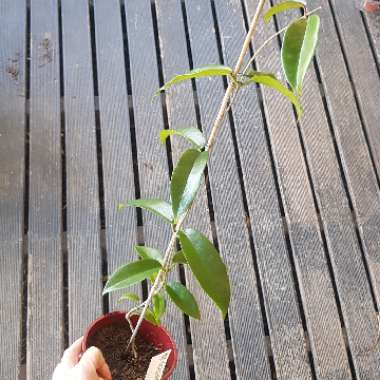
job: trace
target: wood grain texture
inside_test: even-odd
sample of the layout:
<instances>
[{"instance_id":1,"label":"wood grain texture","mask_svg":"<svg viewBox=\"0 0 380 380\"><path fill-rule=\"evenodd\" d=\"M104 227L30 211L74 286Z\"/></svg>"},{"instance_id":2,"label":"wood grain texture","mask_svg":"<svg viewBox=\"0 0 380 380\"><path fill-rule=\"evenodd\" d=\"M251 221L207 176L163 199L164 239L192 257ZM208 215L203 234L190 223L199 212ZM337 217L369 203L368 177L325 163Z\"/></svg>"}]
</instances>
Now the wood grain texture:
<instances>
[{"instance_id":1,"label":"wood grain texture","mask_svg":"<svg viewBox=\"0 0 380 380\"><path fill-rule=\"evenodd\" d=\"M102 283L101 266L99 201L96 134L94 102L92 59L88 2L84 0L64 0L62 4L62 31L65 127L67 206L68 285L69 315L69 338L70 342L81 336L89 323L102 313L101 287Z\"/></svg>"},{"instance_id":2,"label":"wood grain texture","mask_svg":"<svg viewBox=\"0 0 380 380\"><path fill-rule=\"evenodd\" d=\"M347 71L344 63L343 56L339 53L339 42L336 37L332 17L328 10L323 10L321 17L325 18L322 25L320 45L324 48L319 50L317 57L327 102L340 155L344 172L352 202L366 260L377 305L379 305L380 295L380 269L378 256L380 244L380 195L365 139L356 106ZM319 1L312 4L319 5Z\"/></svg>"},{"instance_id":3,"label":"wood grain texture","mask_svg":"<svg viewBox=\"0 0 380 380\"><path fill-rule=\"evenodd\" d=\"M380 246L380 195L369 147L379 176L379 76L379 20L377 15L362 15L370 33L367 37L363 21L352 5L339 0L331 0L329 4L316 0L310 0L310 9L321 5L322 27L317 62L322 84L312 68L305 80L302 102L305 112L297 131L293 112L286 100L269 90L262 91L271 147L268 147L258 98L253 88L243 89L233 109L233 125L226 123L219 136L208 170L220 251L229 266L234 295L229 313L236 379L271 379L268 350L272 352L277 379L311 379L310 366L292 277L270 155L272 149L303 306L317 379L351 379L346 350L350 351L356 379L378 379L380 351L374 347L377 331L376 313L370 290L372 284L376 306L380 307L380 270L378 254ZM63 0L62 4L64 101L60 102L58 1L32 0L31 5L29 228L28 243L27 379L49 379L62 353L64 342L62 227L61 104L65 114L67 185L67 215L69 259L70 340L81 334L90 320L101 313L101 263L99 195L92 58L88 1ZM152 7L157 10L158 33L164 79L190 68L181 6L186 6L194 66L220 62L211 4L216 10L224 61L233 66L245 35L240 1L124 0L126 13L121 12L119 0L94 0L94 9L106 228L105 233L109 272L133 257L132 247L136 240L136 210L117 211L117 203L135 197L131 131L136 133L141 197L168 197L168 170L166 149L158 143L158 133L164 126L161 100L150 101L159 84ZM2 0L0 6L0 263L0 347L0 379L25 378L21 370L23 209L24 205L26 0ZM225 333L217 311L187 272L186 281L201 305L202 321L191 321L193 360L187 361L185 327L182 315L171 304L164 323L174 335L181 356L173 380L190 380L188 362L194 362L196 380L230 379ZM196 98L189 81L171 88L165 98L170 128L197 126L194 98L198 100L202 127L208 132L224 92L220 78L196 80ZM143 212L145 244L164 249L171 233L158 218ZM212 237L206 193L202 187L187 223ZM130 123L124 56L122 19L126 15L130 59L133 111ZM273 71L281 77L277 42L263 51L258 61L259 69ZM230 128L234 128L251 225L246 224L233 141ZM325 254L331 261L348 347L345 348ZM262 311L257 294L257 281L251 254L255 255L266 309ZM186 144L177 137L171 139L172 157L176 160ZM260 29L255 42L258 46L275 29L271 23L268 29ZM266 348L262 317L264 312L268 324L270 348ZM257 0L244 0L250 15ZM327 120L319 86L326 101L331 123ZM323 247L318 218L324 231L327 253ZM287 19L281 15L276 19L281 27ZM254 252L250 249L249 232L253 236ZM111 296L111 308L116 307L116 296ZM368 37L373 45L375 58L369 48ZM363 118L359 117L355 95ZM313 194L319 209L316 215ZM368 134L369 148L363 130Z\"/></svg>"},{"instance_id":4,"label":"wood grain texture","mask_svg":"<svg viewBox=\"0 0 380 380\"><path fill-rule=\"evenodd\" d=\"M0 355L1 359L0 370L0 378L7 379L15 379L19 377L21 361L22 283L23 211L24 177L25 97L25 33L26 5L24 0L15 1L11 0L2 2L0 9L0 34L2 38L0 52L0 168L0 296Z\"/></svg>"},{"instance_id":5,"label":"wood grain texture","mask_svg":"<svg viewBox=\"0 0 380 380\"><path fill-rule=\"evenodd\" d=\"M373 45L374 49L376 64L377 62L378 68L380 65L380 15L379 11L374 13L367 13L363 14L363 16L367 25L369 32L369 37Z\"/></svg>"},{"instance_id":6,"label":"wood grain texture","mask_svg":"<svg viewBox=\"0 0 380 380\"><path fill-rule=\"evenodd\" d=\"M337 306L325 254L307 171L291 106L285 98L273 90L262 88L268 130L270 139L289 232L290 241L304 309L315 369L318 378L351 378L347 355L342 334ZM270 44L257 59L258 70L273 72L283 80L278 50L276 44ZM254 47L258 47L275 31L272 24L265 26L260 24L254 42ZM252 17L255 1L246 1L249 16Z\"/></svg>"},{"instance_id":7,"label":"wood grain texture","mask_svg":"<svg viewBox=\"0 0 380 380\"><path fill-rule=\"evenodd\" d=\"M334 147L332 138L319 89L319 83L312 67L306 78L302 98L305 112L300 121L310 172L313 183L328 247L344 321L346 332L355 370L359 378L376 378L380 366L379 353L376 349L364 354L373 345L376 339L376 314L366 273L351 211L342 180L341 174ZM285 26L292 19L291 15L287 16L282 15L277 18L280 27ZM319 51L323 51L323 45L320 45Z\"/></svg>"},{"instance_id":8,"label":"wood grain texture","mask_svg":"<svg viewBox=\"0 0 380 380\"><path fill-rule=\"evenodd\" d=\"M198 321L190 319L195 376L200 379L219 378L229 377L228 372L228 358L225 339L224 325L215 307L195 281L190 271L186 271L186 283L196 298L200 307L202 319ZM175 74L189 71L189 60L186 45L186 39L183 16L180 1L176 0L162 2L156 1L158 24L158 32L160 41L164 79L165 83ZM185 126L197 127L197 124L191 82L186 82L172 88L165 96L168 114L169 128L178 129ZM206 190L206 186L202 186L188 218L185 225L199 230L211 239L212 238ZM177 161L181 153L189 146L182 138L174 137L171 142L173 161Z\"/></svg>"},{"instance_id":9,"label":"wood grain texture","mask_svg":"<svg viewBox=\"0 0 380 380\"><path fill-rule=\"evenodd\" d=\"M162 109L160 98L155 98L152 102L152 96L159 87L159 81L151 5L150 0L127 0L125 4L127 30L129 47L130 71L133 105L134 125L136 141L140 189L141 198L154 198L169 199L169 177L167 156L165 146L159 143L159 131L164 129ZM179 356L174 379L189 379L189 372L186 354L186 338L183 317L169 303L169 309L164 321L165 325L172 334L177 344ZM143 211L144 244L164 251L170 239L170 226L166 224L156 216Z\"/></svg>"},{"instance_id":10,"label":"wood grain texture","mask_svg":"<svg viewBox=\"0 0 380 380\"><path fill-rule=\"evenodd\" d=\"M135 189L128 103L122 28L122 18L119 0L96 0L94 4L94 14L96 42L98 85L103 167L105 222L108 273L112 274L116 269L127 262L137 259L132 246L136 245L136 210L129 207L118 211L118 203L135 198ZM110 294L110 309L123 309L125 305L116 303L119 295ZM136 286L134 290L141 294L141 286Z\"/></svg>"},{"instance_id":11,"label":"wood grain texture","mask_svg":"<svg viewBox=\"0 0 380 380\"><path fill-rule=\"evenodd\" d=\"M380 93L380 79L374 59L370 48L367 34L360 14L355 6L354 2L348 2L340 0L333 0L331 1L341 39L342 48L346 55L348 65L361 111L365 128L367 132L369 142L373 155L378 176L380 179L380 109L379 105Z\"/></svg>"},{"instance_id":12,"label":"wood grain texture","mask_svg":"<svg viewBox=\"0 0 380 380\"><path fill-rule=\"evenodd\" d=\"M61 236L62 228L61 205L62 188L61 173L60 91L59 74L58 9L57 1L36 0L31 3L31 51L30 74L30 155L29 192L28 287L27 379L50 379L54 368L60 358L63 347L63 296Z\"/></svg>"},{"instance_id":13,"label":"wood grain texture","mask_svg":"<svg viewBox=\"0 0 380 380\"><path fill-rule=\"evenodd\" d=\"M299 313L299 307L284 232L283 224L271 161L268 149L263 121L258 98L253 86L242 88L233 105L233 116L249 212L252 223L252 227L256 258L261 279L263 294L265 301L269 332L277 379L311 379L311 373L305 341L304 331ZM244 40L245 29L241 4L235 1L215 2L224 62L231 65L239 53L241 43L236 42ZM237 357L244 357L246 350L250 351L248 343L236 339L236 345L239 350ZM242 362L242 369L237 367L237 371L242 373L241 379L251 378L255 375L246 372L247 364Z\"/></svg>"},{"instance_id":14,"label":"wood grain texture","mask_svg":"<svg viewBox=\"0 0 380 380\"><path fill-rule=\"evenodd\" d=\"M219 250L228 267L231 281L231 302L229 310L229 317L234 353L235 364L238 376L242 379L249 378L257 378L264 379L272 377L268 359L268 354L265 344L261 305L259 301L256 275L254 269L244 208L232 137L229 123L225 122L218 135L216 144L211 154L209 165L209 178L214 209L216 233L218 238ZM194 67L210 64L219 63L219 59L211 5L203 1L187 1L186 5L193 62ZM222 100L224 89L221 78L207 78L196 83L202 127L206 134L209 134L214 119Z\"/></svg>"}]
</instances>

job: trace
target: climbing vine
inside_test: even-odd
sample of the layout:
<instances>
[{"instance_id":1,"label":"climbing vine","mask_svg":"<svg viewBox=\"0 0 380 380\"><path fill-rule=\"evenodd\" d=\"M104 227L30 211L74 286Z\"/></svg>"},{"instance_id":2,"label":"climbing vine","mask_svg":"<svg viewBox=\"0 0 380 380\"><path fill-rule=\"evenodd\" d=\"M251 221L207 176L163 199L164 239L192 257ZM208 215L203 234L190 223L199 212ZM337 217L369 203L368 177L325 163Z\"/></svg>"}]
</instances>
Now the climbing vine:
<instances>
[{"instance_id":1,"label":"climbing vine","mask_svg":"<svg viewBox=\"0 0 380 380\"><path fill-rule=\"evenodd\" d=\"M214 303L224 320L227 313L230 301L230 284L227 269L213 243L199 231L191 228L182 229L183 223L190 210L199 188L218 132L232 103L233 98L240 88L254 84L268 87L280 93L288 99L294 107L298 119L302 116L302 108L300 100L303 82L307 69L312 61L317 43L320 19L315 13L316 9L308 13L305 1L286 1L276 4L264 12L265 0L260 0L235 67L233 68L222 65L212 65L196 68L187 73L177 75L158 89L157 94L163 91L170 91L171 87L183 81L213 76L225 76L228 80L228 86L208 139L195 127L161 131L159 139L163 144L167 138L183 138L188 141L190 147L182 153L175 166L170 181L170 200L154 199L141 199L128 201L126 205L141 208L158 216L171 226L172 236L164 253L153 247L135 245L135 250L140 259L122 266L112 274L105 285L103 294L124 289L147 279L152 283L147 297L143 302L135 293L125 293L119 300L129 300L137 304L125 315L129 322L132 315L138 314L139 318L135 327L130 323L133 333L129 343L133 342L143 319L158 325L166 309L167 299L171 300L182 312L193 318L201 319L201 312L195 298L185 286L178 282L168 280L168 275L179 265L187 265L201 287ZM261 15L266 24L277 14L292 9L301 9L303 14L264 42L250 58L243 70L243 63ZM287 83L283 83L272 73L255 71L252 65L262 49L280 33L284 33L281 55L282 67Z\"/></svg>"}]
</instances>

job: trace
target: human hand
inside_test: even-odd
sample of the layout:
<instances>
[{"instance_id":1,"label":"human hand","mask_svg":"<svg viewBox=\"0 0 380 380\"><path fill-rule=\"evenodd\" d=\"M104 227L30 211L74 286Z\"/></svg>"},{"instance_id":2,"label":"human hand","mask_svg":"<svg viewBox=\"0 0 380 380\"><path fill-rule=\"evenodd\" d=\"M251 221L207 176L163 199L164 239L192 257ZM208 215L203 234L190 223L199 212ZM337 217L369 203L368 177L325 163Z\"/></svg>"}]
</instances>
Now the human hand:
<instances>
[{"instance_id":1,"label":"human hand","mask_svg":"<svg viewBox=\"0 0 380 380\"><path fill-rule=\"evenodd\" d=\"M52 380L111 380L111 374L108 366L100 350L95 347L91 347L80 356L83 336L76 341L67 349L65 351L60 362L55 369Z\"/></svg>"}]
</instances>

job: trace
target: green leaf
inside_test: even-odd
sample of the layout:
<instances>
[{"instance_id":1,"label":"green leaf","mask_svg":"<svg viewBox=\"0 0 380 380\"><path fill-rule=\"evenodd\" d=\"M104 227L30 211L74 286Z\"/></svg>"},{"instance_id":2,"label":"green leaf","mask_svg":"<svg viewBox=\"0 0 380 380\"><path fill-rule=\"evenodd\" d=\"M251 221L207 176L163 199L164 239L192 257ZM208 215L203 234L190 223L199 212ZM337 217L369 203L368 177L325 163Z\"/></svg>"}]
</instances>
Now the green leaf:
<instances>
[{"instance_id":1,"label":"green leaf","mask_svg":"<svg viewBox=\"0 0 380 380\"><path fill-rule=\"evenodd\" d=\"M128 202L128 205L142 208L151 212L163 218L170 223L173 223L173 217L172 206L168 202L157 199L139 199L137 200L132 200Z\"/></svg>"},{"instance_id":2,"label":"green leaf","mask_svg":"<svg viewBox=\"0 0 380 380\"><path fill-rule=\"evenodd\" d=\"M147 259L145 260L141 260L127 264L121 267L114 272L108 280L103 290L103 295L116 290L123 289L140 282L144 280L161 269L160 263L155 260Z\"/></svg>"},{"instance_id":3,"label":"green leaf","mask_svg":"<svg viewBox=\"0 0 380 380\"><path fill-rule=\"evenodd\" d=\"M290 9L304 8L305 10L306 3L303 1L295 1L289 0L291 1L284 1L272 6L264 15L263 18L266 23L269 21L272 16Z\"/></svg>"},{"instance_id":4,"label":"green leaf","mask_svg":"<svg viewBox=\"0 0 380 380\"><path fill-rule=\"evenodd\" d=\"M196 68L195 68L189 72L184 74L180 74L175 76L157 91L155 95L156 95L160 92L165 90L175 84L183 81L201 77L220 76L227 76L232 74L232 69L229 67L221 65L210 65Z\"/></svg>"},{"instance_id":5,"label":"green leaf","mask_svg":"<svg viewBox=\"0 0 380 380\"><path fill-rule=\"evenodd\" d=\"M152 324L156 326L160 325L160 324L156 319L154 313L151 308L147 308L146 312L143 318Z\"/></svg>"},{"instance_id":6,"label":"green leaf","mask_svg":"<svg viewBox=\"0 0 380 380\"><path fill-rule=\"evenodd\" d=\"M170 187L173 211L174 217L176 218L184 213L190 206L195 196L200 185L204 170L208 160L208 151L201 152L191 149L184 152L180 158L173 172Z\"/></svg>"},{"instance_id":7,"label":"green leaf","mask_svg":"<svg viewBox=\"0 0 380 380\"><path fill-rule=\"evenodd\" d=\"M129 300L129 301L138 302L140 301L140 297L136 294L132 293L124 293L118 300L118 302Z\"/></svg>"},{"instance_id":8,"label":"green leaf","mask_svg":"<svg viewBox=\"0 0 380 380\"><path fill-rule=\"evenodd\" d=\"M190 229L178 232L178 236L180 241L183 252L194 275L202 288L213 301L220 310L223 318L225 318L228 308L230 300L230 285L226 267L221 259L219 254L211 242L206 237L196 230Z\"/></svg>"},{"instance_id":9,"label":"green leaf","mask_svg":"<svg viewBox=\"0 0 380 380\"><path fill-rule=\"evenodd\" d=\"M185 256L182 250L180 250L174 255L173 259L173 263L176 264L187 264L187 261Z\"/></svg>"},{"instance_id":10,"label":"green leaf","mask_svg":"<svg viewBox=\"0 0 380 380\"><path fill-rule=\"evenodd\" d=\"M136 251L142 259L150 259L158 261L162 266L163 263L163 258L162 253L158 250L157 249L144 246L139 246L137 245L134 247Z\"/></svg>"},{"instance_id":11,"label":"green leaf","mask_svg":"<svg viewBox=\"0 0 380 380\"><path fill-rule=\"evenodd\" d=\"M157 272L155 273L150 276L149 275L149 279L151 283L151 284L155 284L154 283L158 274Z\"/></svg>"},{"instance_id":12,"label":"green leaf","mask_svg":"<svg viewBox=\"0 0 380 380\"><path fill-rule=\"evenodd\" d=\"M285 33L281 53L282 64L285 75L288 82L294 91L299 95L301 94L302 84L304 78L308 67L313 57L317 43L320 21L319 16L313 15L309 17L292 23L287 29Z\"/></svg>"},{"instance_id":13,"label":"green leaf","mask_svg":"<svg viewBox=\"0 0 380 380\"><path fill-rule=\"evenodd\" d=\"M188 140L191 144L193 144L195 148L199 149L204 147L206 143L206 140L201 131L197 128L184 128L175 130L174 129L162 130L160 133L160 142L164 144L167 138L167 137L173 135L177 135L183 137Z\"/></svg>"},{"instance_id":14,"label":"green leaf","mask_svg":"<svg viewBox=\"0 0 380 380\"><path fill-rule=\"evenodd\" d=\"M161 323L160 321L163 314L165 313L166 309L166 303L165 299L162 295L158 294L157 294L153 296L153 311L155 318L159 325Z\"/></svg>"},{"instance_id":15,"label":"green leaf","mask_svg":"<svg viewBox=\"0 0 380 380\"><path fill-rule=\"evenodd\" d=\"M297 116L299 119L303 113L301 105L297 96L280 82L273 74L269 73L258 72L254 72L249 74L250 80L244 84L252 81L266 86L276 90L290 100L296 108Z\"/></svg>"},{"instance_id":16,"label":"green leaf","mask_svg":"<svg viewBox=\"0 0 380 380\"><path fill-rule=\"evenodd\" d=\"M176 282L171 282L166 285L166 290L169 296L173 302L183 313L196 319L200 319L200 313L198 305L194 297L187 288L180 283Z\"/></svg>"}]
</instances>

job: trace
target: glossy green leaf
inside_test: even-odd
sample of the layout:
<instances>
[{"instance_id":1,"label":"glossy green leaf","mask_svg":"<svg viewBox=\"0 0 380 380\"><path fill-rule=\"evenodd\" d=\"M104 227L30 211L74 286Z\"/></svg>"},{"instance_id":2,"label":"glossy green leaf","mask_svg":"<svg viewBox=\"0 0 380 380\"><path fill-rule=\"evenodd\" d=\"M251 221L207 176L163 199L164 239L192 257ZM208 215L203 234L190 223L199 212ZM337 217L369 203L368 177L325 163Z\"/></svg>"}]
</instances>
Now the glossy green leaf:
<instances>
[{"instance_id":1,"label":"glossy green leaf","mask_svg":"<svg viewBox=\"0 0 380 380\"><path fill-rule=\"evenodd\" d=\"M196 68L195 68L189 72L184 74L180 74L175 76L157 91L156 94L167 89L173 85L179 83L183 81L192 79L197 78L215 76L227 76L232 74L232 69L229 67L221 65L210 65Z\"/></svg>"},{"instance_id":2,"label":"glossy green leaf","mask_svg":"<svg viewBox=\"0 0 380 380\"><path fill-rule=\"evenodd\" d=\"M158 324L160 324L162 315L165 313L166 309L166 303L165 299L162 295L158 294L157 294L153 296L153 312L156 320Z\"/></svg>"},{"instance_id":3,"label":"glossy green leaf","mask_svg":"<svg viewBox=\"0 0 380 380\"><path fill-rule=\"evenodd\" d=\"M302 83L309 65L313 57L317 43L320 21L319 16L313 15L309 17L292 23L286 30L281 51L281 56L283 69L287 80L295 93L300 94L302 87Z\"/></svg>"},{"instance_id":4,"label":"glossy green leaf","mask_svg":"<svg viewBox=\"0 0 380 380\"><path fill-rule=\"evenodd\" d=\"M187 264L187 261L185 256L182 250L180 250L174 255L173 259L173 263L176 264Z\"/></svg>"},{"instance_id":5,"label":"glossy green leaf","mask_svg":"<svg viewBox=\"0 0 380 380\"><path fill-rule=\"evenodd\" d=\"M197 128L182 128L184 129L180 129L174 130L175 129L162 130L160 133L160 142L163 143L166 141L167 137L173 135L177 135L182 137L186 139L198 149L204 147L206 143L206 140L201 131Z\"/></svg>"},{"instance_id":6,"label":"glossy green leaf","mask_svg":"<svg viewBox=\"0 0 380 380\"><path fill-rule=\"evenodd\" d=\"M149 281L150 279L151 284L154 284L155 281L157 276L157 273L152 274L154 275L149 276Z\"/></svg>"},{"instance_id":7,"label":"glossy green leaf","mask_svg":"<svg viewBox=\"0 0 380 380\"><path fill-rule=\"evenodd\" d=\"M181 244L182 249L192 272L202 288L213 301L220 310L223 318L225 318L228 308L230 300L230 285L226 267L215 247L206 237L196 230L190 229L178 232L178 236Z\"/></svg>"},{"instance_id":8,"label":"glossy green leaf","mask_svg":"<svg viewBox=\"0 0 380 380\"><path fill-rule=\"evenodd\" d=\"M172 206L167 202L162 200L156 199L140 199L136 200L132 200L128 202L129 206L139 207L143 209L147 210L163 218L170 223L172 223L174 218L173 217Z\"/></svg>"},{"instance_id":9,"label":"glossy green leaf","mask_svg":"<svg viewBox=\"0 0 380 380\"><path fill-rule=\"evenodd\" d=\"M249 76L250 78L245 84L252 81L266 86L276 90L283 95L288 98L295 107L297 114L298 118L300 118L302 114L302 109L301 105L297 96L280 82L274 75L270 73L256 72L252 72Z\"/></svg>"},{"instance_id":10,"label":"glossy green leaf","mask_svg":"<svg viewBox=\"0 0 380 380\"><path fill-rule=\"evenodd\" d=\"M163 262L163 258L162 253L158 250L157 249L144 246L140 246L136 245L135 249L139 256L143 259L152 259L158 261L162 266Z\"/></svg>"},{"instance_id":11,"label":"glossy green leaf","mask_svg":"<svg viewBox=\"0 0 380 380\"><path fill-rule=\"evenodd\" d=\"M152 324L156 326L160 325L159 321L156 320L155 315L152 309L151 308L147 308L146 312L143 318Z\"/></svg>"},{"instance_id":12,"label":"glossy green leaf","mask_svg":"<svg viewBox=\"0 0 380 380\"><path fill-rule=\"evenodd\" d=\"M140 297L137 294L133 293L125 293L118 299L118 303L119 302L128 300L134 302L138 302L140 301Z\"/></svg>"},{"instance_id":13,"label":"glossy green leaf","mask_svg":"<svg viewBox=\"0 0 380 380\"><path fill-rule=\"evenodd\" d=\"M201 152L191 149L184 152L180 158L173 172L170 187L173 211L174 217L177 218L185 212L191 204L199 188L208 159L208 151Z\"/></svg>"},{"instance_id":14,"label":"glossy green leaf","mask_svg":"<svg viewBox=\"0 0 380 380\"><path fill-rule=\"evenodd\" d=\"M273 16L279 13L286 11L290 9L305 8L306 4L304 1L294 1L289 0L291 1L284 1L274 5L265 13L263 17L265 22L267 23L270 19Z\"/></svg>"},{"instance_id":15,"label":"glossy green leaf","mask_svg":"<svg viewBox=\"0 0 380 380\"><path fill-rule=\"evenodd\" d=\"M198 305L194 297L186 287L180 283L176 282L171 282L166 285L166 290L169 296L173 302L181 311L187 315L196 319L200 319L200 313Z\"/></svg>"},{"instance_id":16,"label":"glossy green leaf","mask_svg":"<svg viewBox=\"0 0 380 380\"><path fill-rule=\"evenodd\" d=\"M116 290L123 289L140 282L144 280L161 269L161 264L155 260L148 259L144 260L141 260L127 264L121 267L114 272L109 279L106 284L103 290L103 295Z\"/></svg>"}]
</instances>

